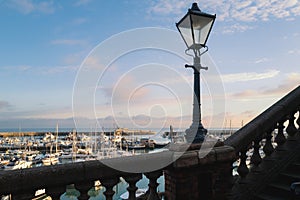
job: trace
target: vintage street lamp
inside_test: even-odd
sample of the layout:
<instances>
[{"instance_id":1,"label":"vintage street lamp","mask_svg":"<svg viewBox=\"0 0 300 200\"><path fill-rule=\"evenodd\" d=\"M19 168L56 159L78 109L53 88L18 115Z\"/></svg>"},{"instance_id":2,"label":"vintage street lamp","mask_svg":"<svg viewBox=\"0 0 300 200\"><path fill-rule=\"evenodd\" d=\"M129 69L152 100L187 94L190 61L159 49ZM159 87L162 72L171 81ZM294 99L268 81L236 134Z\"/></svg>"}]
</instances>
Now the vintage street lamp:
<instances>
[{"instance_id":1,"label":"vintage street lamp","mask_svg":"<svg viewBox=\"0 0 300 200\"><path fill-rule=\"evenodd\" d=\"M208 51L206 44L213 25L216 17L216 15L207 14L201 11L198 6L197 3L193 3L191 9L189 9L187 13L176 25L187 47L186 54L189 55L187 52L191 50L195 55L190 55L194 57L194 65L185 65L186 68L193 68L194 72L194 87L193 110L193 118L192 125L186 131L186 136L187 142L198 143L203 141L208 131L203 127L201 120L201 113L200 90L200 70L203 69L207 70L207 67L202 67L200 61L200 56Z\"/></svg>"}]
</instances>

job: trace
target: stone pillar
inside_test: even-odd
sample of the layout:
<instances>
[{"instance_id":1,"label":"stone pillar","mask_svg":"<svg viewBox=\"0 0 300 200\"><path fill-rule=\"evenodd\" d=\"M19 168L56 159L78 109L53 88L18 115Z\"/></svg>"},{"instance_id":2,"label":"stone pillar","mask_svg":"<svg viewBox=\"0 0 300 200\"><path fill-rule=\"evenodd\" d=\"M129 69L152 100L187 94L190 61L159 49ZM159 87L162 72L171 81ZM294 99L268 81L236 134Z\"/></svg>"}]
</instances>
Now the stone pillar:
<instances>
[{"instance_id":1,"label":"stone pillar","mask_svg":"<svg viewBox=\"0 0 300 200\"><path fill-rule=\"evenodd\" d=\"M129 195L128 200L135 200L136 198L136 192L138 188L137 186L136 188L136 184L141 178L142 180L142 174L129 174L131 175L127 175L123 177L129 185L127 188L127 190L129 193Z\"/></svg>"},{"instance_id":2,"label":"stone pillar","mask_svg":"<svg viewBox=\"0 0 300 200\"><path fill-rule=\"evenodd\" d=\"M55 187L50 187L46 188L46 194L50 196L51 196L52 200L59 200L61 195L66 192L66 186L57 186Z\"/></svg>"},{"instance_id":3,"label":"stone pillar","mask_svg":"<svg viewBox=\"0 0 300 200\"><path fill-rule=\"evenodd\" d=\"M158 185L157 180L161 175L162 177L162 171L157 171L148 173L145 174L148 179L149 179L149 195L147 199L148 200L158 200L160 199L158 194L157 192L157 188L159 184Z\"/></svg>"},{"instance_id":4,"label":"stone pillar","mask_svg":"<svg viewBox=\"0 0 300 200\"><path fill-rule=\"evenodd\" d=\"M204 200L226 199L226 196L230 193L232 185L232 163L236 156L236 154L233 148L228 146L221 146L219 147L215 147L207 152L207 154L203 157L202 155L205 150L201 149L201 151L197 150L191 150L184 153L183 155L164 171L165 177L165 191L166 199L171 200L178 200L182 199L191 200L197 199Z\"/></svg>"},{"instance_id":5,"label":"stone pillar","mask_svg":"<svg viewBox=\"0 0 300 200\"><path fill-rule=\"evenodd\" d=\"M78 191L79 189L80 195L78 198L80 200L84 200L89 199L88 191L93 187L94 187L94 182L83 182L79 183L76 183L75 186Z\"/></svg>"},{"instance_id":6,"label":"stone pillar","mask_svg":"<svg viewBox=\"0 0 300 200\"><path fill-rule=\"evenodd\" d=\"M102 185L104 186L106 190L105 190L103 194L105 195L106 199L107 200L113 200L113 195L114 197L115 191L114 192L113 188L117 183L118 185L119 179L118 177L111 177L113 178L101 180Z\"/></svg>"}]
</instances>

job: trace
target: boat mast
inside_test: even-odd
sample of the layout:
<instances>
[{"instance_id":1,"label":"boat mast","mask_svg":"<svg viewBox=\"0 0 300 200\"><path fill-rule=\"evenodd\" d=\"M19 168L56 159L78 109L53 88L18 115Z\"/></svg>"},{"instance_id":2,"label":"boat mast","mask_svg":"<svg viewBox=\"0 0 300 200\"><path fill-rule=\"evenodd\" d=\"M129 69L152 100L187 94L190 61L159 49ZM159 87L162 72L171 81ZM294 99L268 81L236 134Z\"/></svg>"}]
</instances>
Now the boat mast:
<instances>
[{"instance_id":1,"label":"boat mast","mask_svg":"<svg viewBox=\"0 0 300 200\"><path fill-rule=\"evenodd\" d=\"M56 125L56 152L57 154L58 144L58 122Z\"/></svg>"}]
</instances>

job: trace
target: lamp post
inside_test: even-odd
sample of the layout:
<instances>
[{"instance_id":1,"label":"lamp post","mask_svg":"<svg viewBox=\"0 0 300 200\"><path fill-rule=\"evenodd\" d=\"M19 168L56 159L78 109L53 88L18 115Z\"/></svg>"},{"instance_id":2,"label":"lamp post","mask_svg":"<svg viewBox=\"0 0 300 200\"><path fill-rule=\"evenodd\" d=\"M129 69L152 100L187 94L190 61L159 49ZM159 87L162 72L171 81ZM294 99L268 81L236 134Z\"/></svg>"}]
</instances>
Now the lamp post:
<instances>
[{"instance_id":1,"label":"lamp post","mask_svg":"<svg viewBox=\"0 0 300 200\"><path fill-rule=\"evenodd\" d=\"M208 51L206 44L213 25L216 17L216 15L207 14L201 11L198 6L197 3L193 3L191 9L189 9L187 13L176 25L187 47L186 54L191 55L187 53L190 49L193 53L194 62L193 65L185 65L186 68L192 68L194 71L194 82L193 115L193 119L192 124L186 131L186 138L187 142L198 143L203 141L208 130L204 128L201 121L201 115L200 82L200 70L203 69L207 70L209 68L201 66L200 58L204 53Z\"/></svg>"}]
</instances>

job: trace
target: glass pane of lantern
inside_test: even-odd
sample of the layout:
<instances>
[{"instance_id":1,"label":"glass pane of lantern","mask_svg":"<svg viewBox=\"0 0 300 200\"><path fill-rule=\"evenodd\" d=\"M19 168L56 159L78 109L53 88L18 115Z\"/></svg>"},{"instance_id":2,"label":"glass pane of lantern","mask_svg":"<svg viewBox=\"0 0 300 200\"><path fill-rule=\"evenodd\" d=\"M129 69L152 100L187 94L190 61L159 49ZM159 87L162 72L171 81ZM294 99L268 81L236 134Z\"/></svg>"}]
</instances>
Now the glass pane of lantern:
<instances>
[{"instance_id":1,"label":"glass pane of lantern","mask_svg":"<svg viewBox=\"0 0 300 200\"><path fill-rule=\"evenodd\" d=\"M192 33L190 20L190 16L188 15L186 15L184 19L177 25L180 31L182 36L188 47L189 47L193 44Z\"/></svg>"},{"instance_id":2,"label":"glass pane of lantern","mask_svg":"<svg viewBox=\"0 0 300 200\"><path fill-rule=\"evenodd\" d=\"M192 20L192 24L194 33L195 44L198 44L205 45L210 30L214 19L206 16L201 16L192 14L191 16Z\"/></svg>"}]
</instances>

